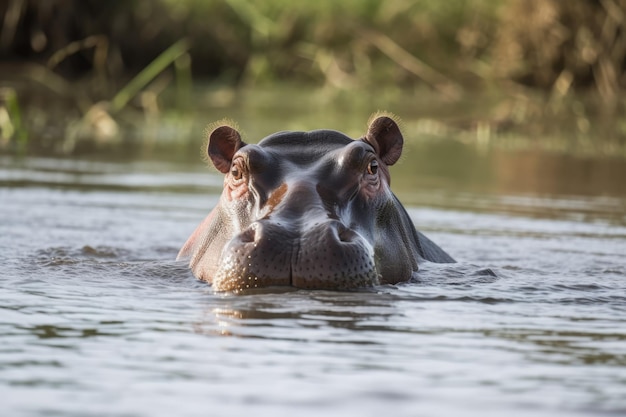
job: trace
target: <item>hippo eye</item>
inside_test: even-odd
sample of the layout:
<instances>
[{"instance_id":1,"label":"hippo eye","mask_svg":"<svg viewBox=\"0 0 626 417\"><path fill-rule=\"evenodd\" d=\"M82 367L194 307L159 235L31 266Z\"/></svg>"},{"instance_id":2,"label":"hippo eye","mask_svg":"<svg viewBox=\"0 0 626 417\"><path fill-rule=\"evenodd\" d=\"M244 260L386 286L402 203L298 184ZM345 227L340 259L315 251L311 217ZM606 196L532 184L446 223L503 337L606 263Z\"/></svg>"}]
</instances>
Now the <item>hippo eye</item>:
<instances>
[{"instance_id":1,"label":"hippo eye","mask_svg":"<svg viewBox=\"0 0 626 417\"><path fill-rule=\"evenodd\" d=\"M233 179L238 180L242 178L242 173L240 169L238 167L234 166L233 165L230 172Z\"/></svg>"},{"instance_id":2,"label":"hippo eye","mask_svg":"<svg viewBox=\"0 0 626 417\"><path fill-rule=\"evenodd\" d=\"M368 165L367 169L367 173L371 175L376 175L379 167L377 160L373 159Z\"/></svg>"},{"instance_id":3,"label":"hippo eye","mask_svg":"<svg viewBox=\"0 0 626 417\"><path fill-rule=\"evenodd\" d=\"M236 159L232 164L230 169L230 173L231 179L234 183L238 183L242 181L244 176L244 168L242 165L243 161L242 163L241 159Z\"/></svg>"}]
</instances>

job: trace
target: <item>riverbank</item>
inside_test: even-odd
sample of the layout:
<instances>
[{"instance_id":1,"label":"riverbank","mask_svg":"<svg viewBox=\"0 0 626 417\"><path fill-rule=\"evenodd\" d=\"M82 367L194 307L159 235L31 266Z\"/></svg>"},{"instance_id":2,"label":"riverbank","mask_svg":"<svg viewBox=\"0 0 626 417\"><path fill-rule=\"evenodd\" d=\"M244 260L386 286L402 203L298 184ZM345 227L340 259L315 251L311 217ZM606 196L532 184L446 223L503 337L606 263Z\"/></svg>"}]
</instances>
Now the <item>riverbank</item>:
<instances>
[{"instance_id":1,"label":"riverbank","mask_svg":"<svg viewBox=\"0 0 626 417\"><path fill-rule=\"evenodd\" d=\"M292 124L294 129L333 127L342 130L357 129L345 120L360 120L380 108L395 112L413 128L414 137L443 137L485 145L538 147L566 152L626 155L626 101L620 92L626 88L624 22L625 0L589 4L585 2L476 0L439 3L411 0L384 3L364 1L302 3L293 8L277 0L249 3L241 0L108 2L106 6L92 0L74 1L76 8L67 8L58 0L43 3L13 0L0 9L6 23L0 31L0 153L70 154L133 146L152 148L156 142L191 146L201 139L202 126L222 117L234 117L245 126L247 115L238 110L266 113L269 131L252 129L255 137Z\"/></svg>"},{"instance_id":2,"label":"riverbank","mask_svg":"<svg viewBox=\"0 0 626 417\"><path fill-rule=\"evenodd\" d=\"M204 129L206 125L222 118L230 118L240 124L252 143L277 130L307 130L319 128L330 128L343 131L356 137L362 134L364 124L370 114L380 110L392 111L402 120L407 141L449 140L472 144L479 148L499 147L543 150L584 155L626 157L626 122L622 117L598 112L597 99L594 95L561 97L530 91L524 92L497 90L467 94L452 101L426 88L403 89L391 86L377 90L344 90L289 84L249 88L239 88L210 84L195 84L192 89L181 92L174 83L160 91L147 89L131 99L124 109L112 112L110 101L91 102L81 95L81 88L74 88L71 94L56 91L47 82L37 84L17 84L14 90L5 87L4 94L12 94L15 101L19 100L19 124L14 129L14 137L0 141L0 153L26 153L36 155L64 155L108 152L112 154L134 152L196 152L204 140ZM186 98L184 106L178 107L175 102L182 93ZM66 84L68 91L72 91L72 84Z\"/></svg>"}]
</instances>

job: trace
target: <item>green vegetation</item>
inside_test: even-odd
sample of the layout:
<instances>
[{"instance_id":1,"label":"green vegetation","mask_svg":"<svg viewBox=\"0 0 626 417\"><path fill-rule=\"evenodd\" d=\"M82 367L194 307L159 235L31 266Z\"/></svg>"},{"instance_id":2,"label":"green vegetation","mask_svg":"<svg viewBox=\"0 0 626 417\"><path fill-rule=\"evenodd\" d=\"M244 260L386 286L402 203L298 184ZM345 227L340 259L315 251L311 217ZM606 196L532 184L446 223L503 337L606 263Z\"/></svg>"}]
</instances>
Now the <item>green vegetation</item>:
<instances>
[{"instance_id":1,"label":"green vegetation","mask_svg":"<svg viewBox=\"0 0 626 417\"><path fill-rule=\"evenodd\" d=\"M306 118L314 105L324 106L330 114L373 110L362 101L396 112L421 133L500 144L585 149L590 152L626 154L626 129L624 91L626 87L626 0L453 0L443 1L413 0L318 0L314 2L227 0L48 0L44 2L10 0L0 6L0 86L15 92L11 111L7 100L0 101L8 122L0 126L0 149L10 150L26 146L32 152L75 152L80 149L138 142L151 145L168 138L183 143L205 123L219 117L240 115L239 109L266 113L280 123L289 117ZM276 92L256 108L251 105L268 91ZM307 100L309 104L299 114L295 101ZM4 126L21 126L16 131Z\"/></svg>"},{"instance_id":2,"label":"green vegetation","mask_svg":"<svg viewBox=\"0 0 626 417\"><path fill-rule=\"evenodd\" d=\"M22 120L21 111L15 90L7 87L0 88L0 148L7 146L14 139L16 147L19 151L23 151L28 138L28 134L25 126Z\"/></svg>"}]
</instances>

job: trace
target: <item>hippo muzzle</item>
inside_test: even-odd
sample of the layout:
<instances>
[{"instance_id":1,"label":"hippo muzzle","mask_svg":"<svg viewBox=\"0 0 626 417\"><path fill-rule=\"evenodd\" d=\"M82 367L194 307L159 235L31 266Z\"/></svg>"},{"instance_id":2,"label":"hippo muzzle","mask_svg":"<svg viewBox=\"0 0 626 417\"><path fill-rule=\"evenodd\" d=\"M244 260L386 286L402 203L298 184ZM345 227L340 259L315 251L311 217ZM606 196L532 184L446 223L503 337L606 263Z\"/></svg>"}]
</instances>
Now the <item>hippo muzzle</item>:
<instances>
[{"instance_id":1,"label":"hippo muzzle","mask_svg":"<svg viewBox=\"0 0 626 417\"><path fill-rule=\"evenodd\" d=\"M179 253L178 259L188 258L194 275L212 284L216 290L238 292L248 289L275 286L292 286L297 288L346 290L407 281L414 277L418 270L418 260L441 262L455 262L448 254L415 229L406 211L391 191L389 169L400 157L403 139L397 124L390 117L383 116L373 119L364 138L354 140L339 132L328 130L305 132L280 132L264 138L256 146L243 143L237 130L227 124L214 129L209 136L208 154L215 167L225 175L223 192L218 204L190 237Z\"/></svg>"},{"instance_id":2,"label":"hippo muzzle","mask_svg":"<svg viewBox=\"0 0 626 417\"><path fill-rule=\"evenodd\" d=\"M309 289L348 289L373 286L379 283L374 257L374 249L363 237L336 220L329 220L319 223L302 233L294 233L292 225L268 220L260 220L251 224L249 228L234 237L225 247L221 264L213 279L213 285L224 290L240 290L271 286L290 286Z\"/></svg>"}]
</instances>

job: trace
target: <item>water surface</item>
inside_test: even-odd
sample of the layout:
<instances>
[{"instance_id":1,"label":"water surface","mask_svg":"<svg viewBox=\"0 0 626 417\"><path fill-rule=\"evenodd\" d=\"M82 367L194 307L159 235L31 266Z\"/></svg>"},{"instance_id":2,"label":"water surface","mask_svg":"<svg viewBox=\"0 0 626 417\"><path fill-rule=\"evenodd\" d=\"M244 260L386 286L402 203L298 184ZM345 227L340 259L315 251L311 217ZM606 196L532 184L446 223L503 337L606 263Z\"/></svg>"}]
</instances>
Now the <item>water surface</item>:
<instances>
[{"instance_id":1,"label":"water surface","mask_svg":"<svg viewBox=\"0 0 626 417\"><path fill-rule=\"evenodd\" d=\"M623 187L626 169L622 160L594 160L530 152L478 151L456 144L409 145L406 159L392 171L392 187L406 204L417 226L460 261L453 265L423 264L418 282L354 292L268 290L246 295L218 294L192 276L184 264L173 261L180 246L217 200L222 178L199 163L135 160L122 163L80 159L0 158L0 397L5 415L60 416L256 415L413 415L574 416L622 415L626 410L626 193ZM490 267L498 277L480 273Z\"/></svg>"}]
</instances>

